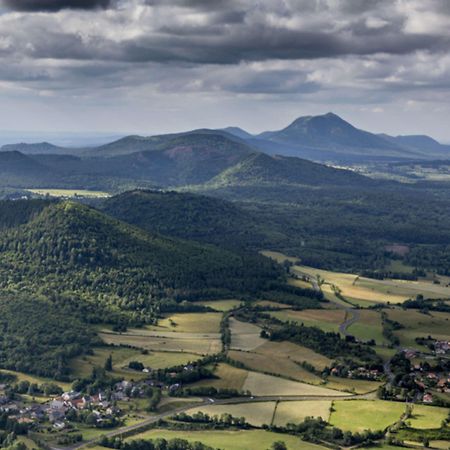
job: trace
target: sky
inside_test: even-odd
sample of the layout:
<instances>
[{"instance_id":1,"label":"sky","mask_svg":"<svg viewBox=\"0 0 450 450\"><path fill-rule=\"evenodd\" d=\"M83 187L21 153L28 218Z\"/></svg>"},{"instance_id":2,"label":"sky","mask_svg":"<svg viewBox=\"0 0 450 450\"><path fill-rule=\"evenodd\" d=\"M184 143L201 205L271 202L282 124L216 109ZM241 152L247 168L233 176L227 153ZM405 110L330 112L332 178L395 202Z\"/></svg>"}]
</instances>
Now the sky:
<instances>
[{"instance_id":1,"label":"sky","mask_svg":"<svg viewBox=\"0 0 450 450\"><path fill-rule=\"evenodd\" d=\"M153 134L207 127L240 126L252 132L283 128L299 116L320 114L332 111L360 128L393 134L428 134L444 142L450 142L450 0L0 0L0 130L20 132L130 133Z\"/></svg>"}]
</instances>

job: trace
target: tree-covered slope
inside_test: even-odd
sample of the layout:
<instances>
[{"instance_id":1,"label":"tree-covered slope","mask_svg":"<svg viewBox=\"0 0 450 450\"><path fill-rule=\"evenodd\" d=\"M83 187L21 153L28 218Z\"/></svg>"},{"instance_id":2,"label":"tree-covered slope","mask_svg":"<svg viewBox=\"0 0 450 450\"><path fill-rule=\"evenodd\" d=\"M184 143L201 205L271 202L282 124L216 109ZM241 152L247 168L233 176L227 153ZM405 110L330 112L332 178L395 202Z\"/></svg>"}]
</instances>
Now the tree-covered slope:
<instances>
[{"instance_id":1,"label":"tree-covered slope","mask_svg":"<svg viewBox=\"0 0 450 450\"><path fill-rule=\"evenodd\" d=\"M1 292L0 302L0 367L64 380L68 375L68 368L67 363L69 359L86 351L94 343L99 342L93 332L69 309L65 310L61 305L56 305L47 300L23 294L6 295Z\"/></svg>"},{"instance_id":2,"label":"tree-covered slope","mask_svg":"<svg viewBox=\"0 0 450 450\"><path fill-rule=\"evenodd\" d=\"M341 187L356 186L366 186L375 185L374 181L353 172L346 170L338 169L315 163L300 158L276 156L271 156L261 153L254 153L240 161L210 181L207 185L213 187L252 186L275 186L286 185L317 186L337 186Z\"/></svg>"},{"instance_id":3,"label":"tree-covered slope","mask_svg":"<svg viewBox=\"0 0 450 450\"><path fill-rule=\"evenodd\" d=\"M134 190L106 199L100 208L104 211L114 217L149 231L191 240L210 243L224 248L236 248L242 251L251 248L264 248L271 238L272 231L264 224L258 223L258 218L249 212L244 210L237 205L221 199L189 193Z\"/></svg>"},{"instance_id":4,"label":"tree-covered slope","mask_svg":"<svg viewBox=\"0 0 450 450\"><path fill-rule=\"evenodd\" d=\"M49 206L31 221L22 226L0 233L0 288L9 291L19 290L42 294L49 297L70 294L86 302L101 305L108 311L130 311L130 316L139 319L142 312L151 313L166 299L193 299L216 295L255 291L263 288L266 282L276 279L280 273L269 260L256 256L245 257L213 247L147 233L81 204L70 202L63 202Z\"/></svg>"}]
</instances>

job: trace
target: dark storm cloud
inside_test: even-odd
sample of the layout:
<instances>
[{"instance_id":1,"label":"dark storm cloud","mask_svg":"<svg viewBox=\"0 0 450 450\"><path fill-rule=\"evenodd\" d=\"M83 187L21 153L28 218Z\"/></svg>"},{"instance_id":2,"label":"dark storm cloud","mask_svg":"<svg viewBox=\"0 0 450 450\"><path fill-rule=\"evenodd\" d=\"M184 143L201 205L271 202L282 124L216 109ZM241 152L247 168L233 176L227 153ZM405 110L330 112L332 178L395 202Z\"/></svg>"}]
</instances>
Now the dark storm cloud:
<instances>
[{"instance_id":1,"label":"dark storm cloud","mask_svg":"<svg viewBox=\"0 0 450 450\"><path fill-rule=\"evenodd\" d=\"M2 0L1 2L8 8L13 10L33 12L46 11L58 11L64 9L78 9L91 10L101 8L107 8L110 4L112 0Z\"/></svg>"}]
</instances>

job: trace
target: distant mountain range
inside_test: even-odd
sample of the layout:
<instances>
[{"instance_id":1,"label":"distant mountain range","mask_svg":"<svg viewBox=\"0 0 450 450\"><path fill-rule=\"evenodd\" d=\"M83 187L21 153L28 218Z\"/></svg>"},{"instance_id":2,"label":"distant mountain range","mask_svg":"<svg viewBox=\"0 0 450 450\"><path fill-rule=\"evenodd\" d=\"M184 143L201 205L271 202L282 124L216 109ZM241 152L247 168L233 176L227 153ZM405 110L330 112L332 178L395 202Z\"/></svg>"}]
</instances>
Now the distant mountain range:
<instances>
[{"instance_id":1,"label":"distant mountain range","mask_svg":"<svg viewBox=\"0 0 450 450\"><path fill-rule=\"evenodd\" d=\"M232 158L236 156L236 151L240 146L241 154L259 151L274 155L294 156L318 162L331 162L345 164L372 162L386 162L406 160L450 159L450 145L444 145L427 136L390 136L386 134L376 134L358 129L335 114L329 113L323 115L300 117L283 129L276 131L267 131L257 135L253 135L238 127L228 127L221 130L200 129L188 132L147 137L139 136L128 136L101 146L85 148L71 148L58 146L45 142L33 144L11 144L1 147L0 151L17 151L27 155L54 154L74 155L84 158L100 157L109 158L137 153L155 152L151 158L174 159L174 153L191 153L199 150L199 146L207 153L216 152L218 167L223 169L223 156ZM223 151L231 142L234 147L233 152L226 156Z\"/></svg>"},{"instance_id":2,"label":"distant mountain range","mask_svg":"<svg viewBox=\"0 0 450 450\"><path fill-rule=\"evenodd\" d=\"M404 136L394 137L386 135L375 134L358 129L332 112L324 115L300 117L282 130L266 132L245 139L253 145L270 154L280 154L300 157L317 161L331 161L341 163L354 163L392 161L406 159L430 159L447 158L450 154L450 146L442 145L428 136ZM239 136L244 136L241 130Z\"/></svg>"}]
</instances>

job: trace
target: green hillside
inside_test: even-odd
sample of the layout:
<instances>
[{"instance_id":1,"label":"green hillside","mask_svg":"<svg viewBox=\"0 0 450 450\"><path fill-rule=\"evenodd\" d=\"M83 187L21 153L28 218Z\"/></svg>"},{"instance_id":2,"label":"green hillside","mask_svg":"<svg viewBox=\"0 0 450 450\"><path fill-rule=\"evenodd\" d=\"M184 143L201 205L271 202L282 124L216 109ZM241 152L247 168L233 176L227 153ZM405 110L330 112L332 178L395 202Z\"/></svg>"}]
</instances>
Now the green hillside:
<instances>
[{"instance_id":1,"label":"green hillside","mask_svg":"<svg viewBox=\"0 0 450 450\"><path fill-rule=\"evenodd\" d=\"M151 191L140 191L136 190L118 195L107 199L101 206L102 210L114 217L152 232L157 232L165 235L214 244L221 247L245 249L252 248L263 248L282 234L273 231L265 224L261 224L256 216L237 205L222 199L188 193Z\"/></svg>"},{"instance_id":2,"label":"green hillside","mask_svg":"<svg viewBox=\"0 0 450 450\"><path fill-rule=\"evenodd\" d=\"M293 157L271 156L261 153L254 153L240 161L235 165L227 169L209 182L206 186L217 187L248 186L273 186L288 185L311 186L329 186L334 185L342 187L353 186L366 186L375 184L372 180L350 171L338 169L315 163L302 159Z\"/></svg>"},{"instance_id":3,"label":"green hillside","mask_svg":"<svg viewBox=\"0 0 450 450\"><path fill-rule=\"evenodd\" d=\"M262 289L266 281L274 279L280 274L270 261L260 257L245 257L213 247L150 234L111 218L91 208L72 202L63 202L49 206L30 222L17 228L7 230L0 235L0 288L10 291L19 290L42 294L49 297L71 296L96 306L100 305L107 311L128 311L131 318L139 320L156 310L167 299L194 299Z\"/></svg>"}]
</instances>

